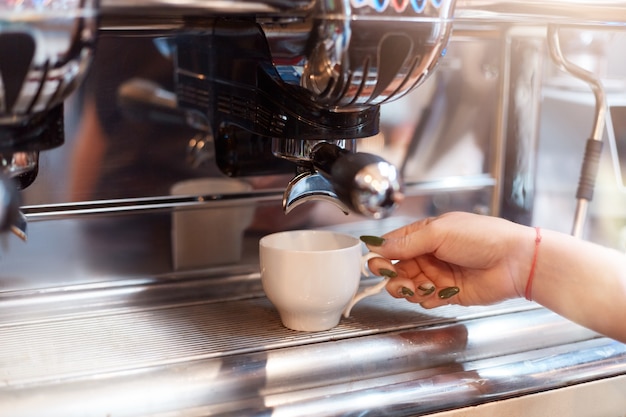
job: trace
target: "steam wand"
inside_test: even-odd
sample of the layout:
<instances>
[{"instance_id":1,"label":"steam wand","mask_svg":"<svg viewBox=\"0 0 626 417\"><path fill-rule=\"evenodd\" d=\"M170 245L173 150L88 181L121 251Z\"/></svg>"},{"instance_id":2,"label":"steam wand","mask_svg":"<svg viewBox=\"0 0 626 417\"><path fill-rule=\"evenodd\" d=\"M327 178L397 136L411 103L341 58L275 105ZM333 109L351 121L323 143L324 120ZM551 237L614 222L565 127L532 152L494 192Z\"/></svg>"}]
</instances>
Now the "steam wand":
<instances>
[{"instance_id":1,"label":"steam wand","mask_svg":"<svg viewBox=\"0 0 626 417\"><path fill-rule=\"evenodd\" d=\"M572 63L565 58L560 47L559 27L551 25L548 28L548 44L551 57L560 69L585 82L590 86L594 94L596 102L594 124L591 137L587 140L576 197L577 204L572 232L573 237L582 237L584 226L586 221L589 202L592 200L603 143L602 138L605 126L607 109L606 96L601 80L594 74Z\"/></svg>"}]
</instances>

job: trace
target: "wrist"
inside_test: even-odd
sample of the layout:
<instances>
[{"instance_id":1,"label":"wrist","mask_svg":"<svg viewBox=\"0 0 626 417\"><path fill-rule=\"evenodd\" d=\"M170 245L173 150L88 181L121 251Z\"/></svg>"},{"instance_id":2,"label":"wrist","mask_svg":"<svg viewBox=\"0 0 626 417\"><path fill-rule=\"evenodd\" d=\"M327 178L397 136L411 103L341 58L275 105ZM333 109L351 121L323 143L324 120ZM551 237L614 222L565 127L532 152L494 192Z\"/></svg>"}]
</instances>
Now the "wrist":
<instances>
[{"instance_id":1,"label":"wrist","mask_svg":"<svg viewBox=\"0 0 626 417\"><path fill-rule=\"evenodd\" d=\"M518 297L532 299L532 290L537 272L537 260L539 256L540 248L540 244L542 237L542 230L537 227L522 226L522 232L517 234L514 243L513 255L516 265L512 277L514 289Z\"/></svg>"},{"instance_id":2,"label":"wrist","mask_svg":"<svg viewBox=\"0 0 626 417\"><path fill-rule=\"evenodd\" d=\"M541 242L542 239L541 230L539 227L535 227L535 243L533 255L528 276L526 283L524 292L524 296L528 301L532 301L533 297L533 285L538 256Z\"/></svg>"}]
</instances>

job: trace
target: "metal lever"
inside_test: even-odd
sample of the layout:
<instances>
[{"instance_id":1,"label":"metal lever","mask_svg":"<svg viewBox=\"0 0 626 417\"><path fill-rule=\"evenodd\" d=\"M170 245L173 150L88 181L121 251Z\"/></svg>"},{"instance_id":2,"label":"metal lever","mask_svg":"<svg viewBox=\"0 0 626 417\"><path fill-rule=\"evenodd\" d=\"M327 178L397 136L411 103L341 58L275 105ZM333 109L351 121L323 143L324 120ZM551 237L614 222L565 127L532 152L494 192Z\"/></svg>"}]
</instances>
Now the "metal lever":
<instances>
[{"instance_id":1,"label":"metal lever","mask_svg":"<svg viewBox=\"0 0 626 417\"><path fill-rule=\"evenodd\" d=\"M594 74L572 63L565 58L560 47L559 28L551 25L548 29L548 40L549 48L552 59L562 70L587 83L591 88L594 94L596 102L594 124L591 136L587 142L577 193L577 204L574 222L572 229L572 236L581 237L583 233L587 215L588 207L593 195L602 146L602 138L605 126L607 110L606 95L601 80Z\"/></svg>"}]
</instances>

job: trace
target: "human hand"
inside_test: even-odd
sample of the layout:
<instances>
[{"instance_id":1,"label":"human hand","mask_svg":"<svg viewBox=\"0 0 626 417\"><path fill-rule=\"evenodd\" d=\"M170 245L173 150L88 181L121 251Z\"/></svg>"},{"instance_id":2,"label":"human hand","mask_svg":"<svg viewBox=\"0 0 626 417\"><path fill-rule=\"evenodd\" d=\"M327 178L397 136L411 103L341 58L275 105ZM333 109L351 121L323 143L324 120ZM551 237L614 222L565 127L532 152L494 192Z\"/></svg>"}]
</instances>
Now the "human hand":
<instances>
[{"instance_id":1,"label":"human hand","mask_svg":"<svg viewBox=\"0 0 626 417\"><path fill-rule=\"evenodd\" d=\"M396 298L404 298L428 308L454 303L462 305L486 305L523 295L533 255L535 232L532 228L524 226L499 218L459 212L455 212L415 222L384 235L382 245L377 245L376 238L361 237L370 250L384 257L371 259L368 264L372 271L387 270L385 275L394 275L387 285L387 291Z\"/></svg>"}]
</instances>

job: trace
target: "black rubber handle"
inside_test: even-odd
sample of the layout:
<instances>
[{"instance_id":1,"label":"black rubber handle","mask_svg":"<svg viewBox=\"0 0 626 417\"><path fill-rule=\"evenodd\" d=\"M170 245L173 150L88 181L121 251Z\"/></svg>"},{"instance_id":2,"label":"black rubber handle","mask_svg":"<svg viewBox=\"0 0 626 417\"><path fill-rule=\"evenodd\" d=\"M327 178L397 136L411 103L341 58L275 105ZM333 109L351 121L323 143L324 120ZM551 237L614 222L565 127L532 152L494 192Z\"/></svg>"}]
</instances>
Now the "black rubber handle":
<instances>
[{"instance_id":1,"label":"black rubber handle","mask_svg":"<svg viewBox=\"0 0 626 417\"><path fill-rule=\"evenodd\" d=\"M584 199L591 201L593 197L596 179L598 171L600 157L602 152L603 142L592 139L588 139L586 145L577 192L575 196L579 199Z\"/></svg>"}]
</instances>

